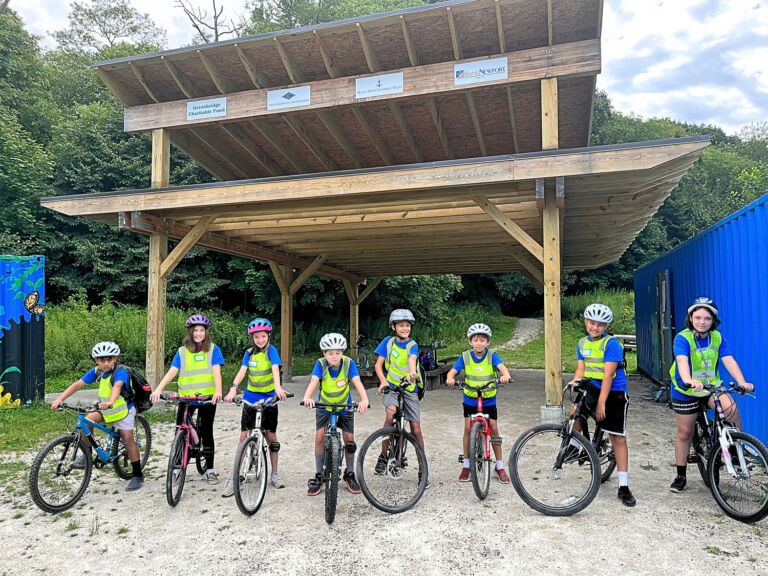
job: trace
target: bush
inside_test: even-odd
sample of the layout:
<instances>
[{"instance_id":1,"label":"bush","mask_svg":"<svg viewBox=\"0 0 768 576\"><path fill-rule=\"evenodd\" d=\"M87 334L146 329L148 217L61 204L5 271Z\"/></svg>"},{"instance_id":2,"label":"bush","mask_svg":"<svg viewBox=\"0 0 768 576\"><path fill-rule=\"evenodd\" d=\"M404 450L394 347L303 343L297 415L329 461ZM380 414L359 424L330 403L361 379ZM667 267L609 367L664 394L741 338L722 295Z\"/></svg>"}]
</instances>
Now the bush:
<instances>
[{"instance_id":1,"label":"bush","mask_svg":"<svg viewBox=\"0 0 768 576\"><path fill-rule=\"evenodd\" d=\"M566 297L562 299L562 321L572 321L583 330L583 311L590 303L601 303L611 308L614 318L609 331L616 334L635 334L634 292L615 290L590 292Z\"/></svg>"}]
</instances>

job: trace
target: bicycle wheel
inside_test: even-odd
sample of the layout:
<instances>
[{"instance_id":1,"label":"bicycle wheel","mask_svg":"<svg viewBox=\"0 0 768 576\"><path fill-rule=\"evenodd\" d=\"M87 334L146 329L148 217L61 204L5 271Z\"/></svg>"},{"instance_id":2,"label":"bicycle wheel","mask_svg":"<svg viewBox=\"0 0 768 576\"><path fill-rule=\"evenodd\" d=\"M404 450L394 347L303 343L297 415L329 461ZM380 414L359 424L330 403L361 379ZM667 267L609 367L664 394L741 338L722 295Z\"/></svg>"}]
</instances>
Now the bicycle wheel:
<instances>
[{"instance_id":1,"label":"bicycle wheel","mask_svg":"<svg viewBox=\"0 0 768 576\"><path fill-rule=\"evenodd\" d=\"M363 444L357 461L357 476L363 493L368 501L378 509L388 513L399 513L409 510L419 501L425 490L428 477L428 467L424 451L412 435L395 427L386 427L373 432ZM419 470L423 472L419 478ZM415 462L409 460L415 458Z\"/></svg>"},{"instance_id":2,"label":"bicycle wheel","mask_svg":"<svg viewBox=\"0 0 768 576\"><path fill-rule=\"evenodd\" d=\"M135 423L134 432L136 444L139 450L140 461L142 470L144 468L148 459L150 453L152 440L150 426L147 420L143 416L137 415ZM121 436L113 443L111 452L112 456L117 456L113 463L114 468L117 474L120 478L128 480L133 477L133 470L132 465Z\"/></svg>"},{"instance_id":3,"label":"bicycle wheel","mask_svg":"<svg viewBox=\"0 0 768 576\"><path fill-rule=\"evenodd\" d=\"M601 470L597 454L591 443L580 433L565 434L564 425L544 424L530 429L519 437L512 448L509 459L509 470L514 488L523 501L534 509L544 514L554 516L569 516L582 510L590 504L597 494L600 486Z\"/></svg>"},{"instance_id":4,"label":"bicycle wheel","mask_svg":"<svg viewBox=\"0 0 768 576\"><path fill-rule=\"evenodd\" d=\"M703 434L698 420L695 425L688 459L689 463L695 462L699 471L701 477L705 485L709 488L710 484L707 466L706 439Z\"/></svg>"},{"instance_id":5,"label":"bicycle wheel","mask_svg":"<svg viewBox=\"0 0 768 576\"><path fill-rule=\"evenodd\" d=\"M363 349L358 349L357 354L357 358L356 362L359 369L368 369L371 365L371 361L369 353Z\"/></svg>"},{"instance_id":6,"label":"bicycle wheel","mask_svg":"<svg viewBox=\"0 0 768 576\"><path fill-rule=\"evenodd\" d=\"M185 480L187 463L186 458L188 432L184 429L179 429L176 433L171 449L168 461L165 490L168 504L172 507L176 506L180 500L183 491Z\"/></svg>"},{"instance_id":7,"label":"bicycle wheel","mask_svg":"<svg viewBox=\"0 0 768 576\"><path fill-rule=\"evenodd\" d=\"M78 434L69 434L54 439L39 452L32 464L29 479L29 488L33 502L41 509L47 512L56 513L64 511L76 504L83 495L90 480L93 464L90 450ZM83 458L82 466L74 461Z\"/></svg>"},{"instance_id":8,"label":"bicycle wheel","mask_svg":"<svg viewBox=\"0 0 768 576\"><path fill-rule=\"evenodd\" d=\"M491 474L490 463L490 458L486 458L485 449L485 432L483 423L479 422L475 422L472 427L470 434L470 476L475 493L478 498L482 500L486 498L488 494Z\"/></svg>"},{"instance_id":9,"label":"bicycle wheel","mask_svg":"<svg viewBox=\"0 0 768 576\"><path fill-rule=\"evenodd\" d=\"M602 434L595 446L601 468L601 483L605 483L611 476L616 466L615 454L607 432Z\"/></svg>"},{"instance_id":10,"label":"bicycle wheel","mask_svg":"<svg viewBox=\"0 0 768 576\"><path fill-rule=\"evenodd\" d=\"M710 454L707 464L711 492L716 502L729 517L745 522L756 522L768 515L768 449L760 440L748 434L734 430L730 432L732 443L729 449L734 469L734 474L729 473L723 461L722 446L718 443Z\"/></svg>"},{"instance_id":11,"label":"bicycle wheel","mask_svg":"<svg viewBox=\"0 0 768 576\"><path fill-rule=\"evenodd\" d=\"M338 489L341 461L341 447L340 440L338 435L331 435L325 447L325 469L324 471L326 480L325 499L325 519L328 524L333 523L336 512L338 493Z\"/></svg>"},{"instance_id":12,"label":"bicycle wheel","mask_svg":"<svg viewBox=\"0 0 768 576\"><path fill-rule=\"evenodd\" d=\"M268 474L266 453L261 434L257 433L248 437L238 448L233 474L234 490L234 496L238 507L244 515L251 516L258 511L263 501L266 491Z\"/></svg>"}]
</instances>

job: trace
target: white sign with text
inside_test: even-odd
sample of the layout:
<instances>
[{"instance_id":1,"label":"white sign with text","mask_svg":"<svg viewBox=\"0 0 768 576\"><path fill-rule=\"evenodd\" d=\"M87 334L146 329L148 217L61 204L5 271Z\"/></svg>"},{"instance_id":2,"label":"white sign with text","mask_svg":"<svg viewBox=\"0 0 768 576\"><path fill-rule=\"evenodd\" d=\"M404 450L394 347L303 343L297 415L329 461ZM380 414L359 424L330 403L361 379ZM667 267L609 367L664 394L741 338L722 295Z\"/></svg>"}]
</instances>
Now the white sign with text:
<instances>
[{"instance_id":1,"label":"white sign with text","mask_svg":"<svg viewBox=\"0 0 768 576\"><path fill-rule=\"evenodd\" d=\"M227 113L227 101L226 97L188 102L187 107L186 116L188 121L208 119L210 118L225 117Z\"/></svg>"},{"instance_id":2,"label":"white sign with text","mask_svg":"<svg viewBox=\"0 0 768 576\"><path fill-rule=\"evenodd\" d=\"M356 79L355 84L355 98L360 99L392 94L402 93L404 91L403 72L386 74Z\"/></svg>"},{"instance_id":3,"label":"white sign with text","mask_svg":"<svg viewBox=\"0 0 768 576\"><path fill-rule=\"evenodd\" d=\"M288 108L302 107L310 105L310 98L311 86L295 86L287 89L273 90L267 92L267 110L276 110Z\"/></svg>"},{"instance_id":4,"label":"white sign with text","mask_svg":"<svg viewBox=\"0 0 768 576\"><path fill-rule=\"evenodd\" d=\"M508 78L508 57L497 58L454 65L454 85L463 85L487 82L498 80L503 80Z\"/></svg>"}]
</instances>

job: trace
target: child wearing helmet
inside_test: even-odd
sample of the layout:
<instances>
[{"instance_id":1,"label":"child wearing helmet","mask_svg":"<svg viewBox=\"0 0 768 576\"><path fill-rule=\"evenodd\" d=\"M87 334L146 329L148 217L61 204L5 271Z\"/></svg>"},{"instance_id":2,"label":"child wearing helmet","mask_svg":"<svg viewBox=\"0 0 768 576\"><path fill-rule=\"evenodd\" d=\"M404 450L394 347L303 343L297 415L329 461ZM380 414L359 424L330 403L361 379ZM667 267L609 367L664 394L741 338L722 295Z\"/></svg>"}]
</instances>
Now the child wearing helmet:
<instances>
[{"instance_id":1,"label":"child wearing helmet","mask_svg":"<svg viewBox=\"0 0 768 576\"><path fill-rule=\"evenodd\" d=\"M677 473L670 487L671 492L680 493L685 489L688 454L698 412L702 409L715 407L709 391L702 389L705 383L716 386L722 383L718 368L722 364L739 386L749 392L754 391L754 385L746 381L723 335L716 329L720 323L718 307L709 297L697 297L687 309L686 328L675 336L673 347L675 361L668 372L672 378L671 395L672 407L676 415L675 454ZM741 422L737 405L728 394L719 397L725 418L741 430Z\"/></svg>"},{"instance_id":2,"label":"child wearing helmet","mask_svg":"<svg viewBox=\"0 0 768 576\"><path fill-rule=\"evenodd\" d=\"M252 337L253 345L245 352L240 369L234 378L229 392L225 398L225 402L232 402L236 395L239 384L248 376L246 387L243 396L244 400L253 403L277 396L281 400L285 400L286 394L281 386L280 369L282 364L277 350L270 342L270 335L273 329L271 322L264 318L256 318L247 325L247 333ZM274 404L263 410L261 428L264 432L269 443L271 470L270 483L276 488L284 488L285 485L278 471L278 456L280 445L276 433L278 421L278 406ZM257 410L247 405L243 405L241 419L241 430L238 446L246 439L255 426ZM222 496L229 497L234 494L233 474L231 472L227 478Z\"/></svg>"},{"instance_id":3,"label":"child wearing helmet","mask_svg":"<svg viewBox=\"0 0 768 576\"><path fill-rule=\"evenodd\" d=\"M492 335L491 328L484 323L475 323L468 328L467 335L471 348L461 354L445 378L449 387L454 387L456 375L463 370L465 374L466 386L480 388L494 380L494 369L500 373L499 381L504 385L511 381L510 373L497 353L488 350ZM496 460L496 472L499 482L505 484L510 483L510 479L504 467L504 457L502 451L502 439L498 426L498 418L496 389L482 392L484 414L488 414L491 433L491 442ZM477 398L479 393L465 389L463 400L464 428L463 443L463 463L458 482L467 482L470 478L470 466L469 449L472 418L477 411Z\"/></svg>"},{"instance_id":4,"label":"child wearing helmet","mask_svg":"<svg viewBox=\"0 0 768 576\"><path fill-rule=\"evenodd\" d=\"M417 365L419 350L417 343L410 337L415 320L411 311L407 309L397 309L392 311L389 317L389 324L394 334L383 339L374 352L377 356L374 370L379 379L377 394L381 395L384 389L388 387L393 389L400 386L402 378L407 377L408 383L404 385L404 419L409 422L411 432L420 446L424 449L424 441L420 423L419 392L425 384L419 381ZM385 394L382 399L386 410L384 428L392 425L398 402L396 394ZM377 463L375 470L377 474L383 473L387 460L382 456ZM423 474L419 470L419 477Z\"/></svg>"},{"instance_id":5,"label":"child wearing helmet","mask_svg":"<svg viewBox=\"0 0 768 576\"><path fill-rule=\"evenodd\" d=\"M188 331L174 357L170 368L150 397L151 402L156 403L167 384L178 375L178 395L198 395L211 397L211 404L200 406L189 406L190 417L197 409L200 421L200 434L203 446L204 465L205 469L204 476L209 484L218 484L218 475L214 466L215 447L213 431L217 402L222 399L222 391L221 368L224 364L224 357L219 347L212 342L209 333L211 322L207 315L195 314L186 319L185 324ZM184 402L179 402L175 423L180 426L184 411Z\"/></svg>"},{"instance_id":6,"label":"child wearing helmet","mask_svg":"<svg viewBox=\"0 0 768 576\"><path fill-rule=\"evenodd\" d=\"M89 370L81 378L74 382L51 403L52 410L56 410L63 401L85 386L98 383L99 412L89 413L88 418L95 422L103 422L116 428L119 432L132 465L133 476L126 487L126 491L133 491L142 487L144 479L141 466L140 453L135 440L134 427L136 407L124 397L130 382L130 377L126 370L117 363L121 350L115 342L98 342L92 349L91 355L97 366ZM73 464L73 467L85 467L85 455L81 454ZM92 447L90 436L84 436L85 441Z\"/></svg>"},{"instance_id":7,"label":"child wearing helmet","mask_svg":"<svg viewBox=\"0 0 768 576\"><path fill-rule=\"evenodd\" d=\"M622 504L630 507L635 506L636 500L628 486L628 449L626 439L626 422L629 399L627 393L627 379L624 367L624 352L622 342L617 338L608 334L607 330L614 317L609 307L599 303L588 305L584 312L584 322L587 335L581 338L577 345L577 367L572 383L584 377L591 379L592 387L586 397L586 406L609 437L615 454L619 487L617 495ZM576 430L582 430L582 423L577 421L575 425Z\"/></svg>"},{"instance_id":8,"label":"child wearing helmet","mask_svg":"<svg viewBox=\"0 0 768 576\"><path fill-rule=\"evenodd\" d=\"M303 398L304 405L310 408L314 407L316 401L313 397L319 386L319 401L323 403L351 405L352 401L350 386L350 381L361 398L358 407L359 414L364 414L368 407L368 398L360 377L355 361L343 354L347 347L347 340L339 333L330 333L323 336L320 341L320 348L324 356L316 361L309 384ZM354 437L354 412L346 409L338 409L338 425L341 429L345 448L346 469L343 476L349 491L358 495L361 491L354 472L354 455L356 448ZM314 447L315 467L315 475L309 480L307 495L312 496L319 494L322 488L323 454L325 430L329 422L331 410L319 407L316 411L316 430Z\"/></svg>"}]
</instances>

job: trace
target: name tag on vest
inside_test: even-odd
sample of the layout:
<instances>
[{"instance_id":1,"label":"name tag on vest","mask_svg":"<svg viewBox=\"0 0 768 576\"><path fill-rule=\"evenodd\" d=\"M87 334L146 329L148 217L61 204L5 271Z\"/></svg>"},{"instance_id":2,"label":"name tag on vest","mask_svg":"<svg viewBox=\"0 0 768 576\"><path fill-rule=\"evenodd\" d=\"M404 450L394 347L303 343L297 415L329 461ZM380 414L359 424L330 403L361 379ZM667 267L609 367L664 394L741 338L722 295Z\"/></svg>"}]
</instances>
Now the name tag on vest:
<instances>
[{"instance_id":1,"label":"name tag on vest","mask_svg":"<svg viewBox=\"0 0 768 576\"><path fill-rule=\"evenodd\" d=\"M393 347L392 351L392 355L394 358L398 358L399 357L399 353L397 349Z\"/></svg>"},{"instance_id":2,"label":"name tag on vest","mask_svg":"<svg viewBox=\"0 0 768 576\"><path fill-rule=\"evenodd\" d=\"M341 380L339 380L336 382L337 388L343 388L347 386L345 378Z\"/></svg>"},{"instance_id":3,"label":"name tag on vest","mask_svg":"<svg viewBox=\"0 0 768 576\"><path fill-rule=\"evenodd\" d=\"M582 356L591 356L591 351L590 349L586 349L582 351Z\"/></svg>"},{"instance_id":4,"label":"name tag on vest","mask_svg":"<svg viewBox=\"0 0 768 576\"><path fill-rule=\"evenodd\" d=\"M205 354L195 354L194 358L195 362L200 362L205 360Z\"/></svg>"},{"instance_id":5,"label":"name tag on vest","mask_svg":"<svg viewBox=\"0 0 768 576\"><path fill-rule=\"evenodd\" d=\"M478 366L479 367L475 367L475 371L477 372L481 372L482 371L482 367Z\"/></svg>"}]
</instances>

